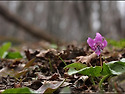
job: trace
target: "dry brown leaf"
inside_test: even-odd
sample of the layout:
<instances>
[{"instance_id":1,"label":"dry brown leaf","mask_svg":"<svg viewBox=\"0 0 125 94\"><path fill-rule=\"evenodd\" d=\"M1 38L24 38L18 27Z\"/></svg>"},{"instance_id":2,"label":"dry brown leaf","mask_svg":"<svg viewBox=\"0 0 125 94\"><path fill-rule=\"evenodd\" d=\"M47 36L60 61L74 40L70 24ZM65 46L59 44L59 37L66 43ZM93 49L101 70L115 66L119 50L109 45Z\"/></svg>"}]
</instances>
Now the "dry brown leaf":
<instances>
[{"instance_id":1,"label":"dry brown leaf","mask_svg":"<svg viewBox=\"0 0 125 94\"><path fill-rule=\"evenodd\" d=\"M88 56L82 56L76 57L77 61L78 62L85 63L89 66L91 66L91 63L90 62L92 59L97 57L96 53L95 52L93 53Z\"/></svg>"},{"instance_id":2,"label":"dry brown leaf","mask_svg":"<svg viewBox=\"0 0 125 94\"><path fill-rule=\"evenodd\" d=\"M59 82L59 81L55 83L52 83L52 81L48 83L46 82L36 91L39 92L41 94L51 94L62 85L65 81L65 79L61 82ZM54 82L54 81L53 80L53 82Z\"/></svg>"},{"instance_id":3,"label":"dry brown leaf","mask_svg":"<svg viewBox=\"0 0 125 94\"><path fill-rule=\"evenodd\" d=\"M32 65L32 62L33 64L36 58L31 59L26 65L25 65L23 69L28 68Z\"/></svg>"},{"instance_id":4,"label":"dry brown leaf","mask_svg":"<svg viewBox=\"0 0 125 94\"><path fill-rule=\"evenodd\" d=\"M59 79L59 74L58 73L54 73L49 79L50 80L55 80Z\"/></svg>"}]
</instances>

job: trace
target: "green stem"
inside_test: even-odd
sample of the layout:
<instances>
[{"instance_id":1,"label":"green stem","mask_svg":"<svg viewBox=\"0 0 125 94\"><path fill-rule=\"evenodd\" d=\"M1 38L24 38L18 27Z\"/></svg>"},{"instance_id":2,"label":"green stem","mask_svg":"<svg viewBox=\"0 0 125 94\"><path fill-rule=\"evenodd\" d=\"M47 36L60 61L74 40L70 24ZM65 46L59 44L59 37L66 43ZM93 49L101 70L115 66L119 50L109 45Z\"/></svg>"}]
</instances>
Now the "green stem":
<instances>
[{"instance_id":1,"label":"green stem","mask_svg":"<svg viewBox=\"0 0 125 94\"><path fill-rule=\"evenodd\" d=\"M49 59L49 63L51 72L53 72L53 70L50 58Z\"/></svg>"},{"instance_id":2,"label":"green stem","mask_svg":"<svg viewBox=\"0 0 125 94\"><path fill-rule=\"evenodd\" d=\"M59 56L58 56L65 65L66 66L67 66L66 62Z\"/></svg>"},{"instance_id":3,"label":"green stem","mask_svg":"<svg viewBox=\"0 0 125 94\"><path fill-rule=\"evenodd\" d=\"M100 61L101 69L103 65L103 64L102 60L101 55L99 55Z\"/></svg>"},{"instance_id":4,"label":"green stem","mask_svg":"<svg viewBox=\"0 0 125 94\"><path fill-rule=\"evenodd\" d=\"M95 77L91 77L91 82L92 80L93 85L95 85L94 78Z\"/></svg>"},{"instance_id":5,"label":"green stem","mask_svg":"<svg viewBox=\"0 0 125 94\"><path fill-rule=\"evenodd\" d=\"M104 81L105 80L111 75L109 74L105 76L100 80L99 85L100 90L103 90L103 88L102 84Z\"/></svg>"}]
</instances>

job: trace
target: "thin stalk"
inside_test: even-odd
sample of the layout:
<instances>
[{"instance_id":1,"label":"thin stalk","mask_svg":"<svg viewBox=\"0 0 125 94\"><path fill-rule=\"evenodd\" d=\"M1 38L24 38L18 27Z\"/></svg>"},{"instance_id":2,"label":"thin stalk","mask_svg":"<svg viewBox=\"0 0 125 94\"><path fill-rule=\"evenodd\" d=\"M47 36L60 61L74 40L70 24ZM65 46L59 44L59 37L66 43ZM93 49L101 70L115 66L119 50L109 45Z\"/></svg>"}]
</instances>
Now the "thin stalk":
<instances>
[{"instance_id":1,"label":"thin stalk","mask_svg":"<svg viewBox=\"0 0 125 94\"><path fill-rule=\"evenodd\" d=\"M103 65L103 64L102 60L101 55L99 55L100 61L101 69Z\"/></svg>"},{"instance_id":2,"label":"thin stalk","mask_svg":"<svg viewBox=\"0 0 125 94\"><path fill-rule=\"evenodd\" d=\"M67 66L66 62L59 56L58 56L65 65L66 66Z\"/></svg>"},{"instance_id":3,"label":"thin stalk","mask_svg":"<svg viewBox=\"0 0 125 94\"><path fill-rule=\"evenodd\" d=\"M52 64L50 58L49 59L49 63L51 72L53 72Z\"/></svg>"},{"instance_id":4,"label":"thin stalk","mask_svg":"<svg viewBox=\"0 0 125 94\"><path fill-rule=\"evenodd\" d=\"M93 85L95 85L94 77L91 77L91 82L92 80Z\"/></svg>"},{"instance_id":5,"label":"thin stalk","mask_svg":"<svg viewBox=\"0 0 125 94\"><path fill-rule=\"evenodd\" d=\"M109 74L105 76L100 80L99 85L100 90L104 90L103 89L102 83L110 76Z\"/></svg>"}]
</instances>

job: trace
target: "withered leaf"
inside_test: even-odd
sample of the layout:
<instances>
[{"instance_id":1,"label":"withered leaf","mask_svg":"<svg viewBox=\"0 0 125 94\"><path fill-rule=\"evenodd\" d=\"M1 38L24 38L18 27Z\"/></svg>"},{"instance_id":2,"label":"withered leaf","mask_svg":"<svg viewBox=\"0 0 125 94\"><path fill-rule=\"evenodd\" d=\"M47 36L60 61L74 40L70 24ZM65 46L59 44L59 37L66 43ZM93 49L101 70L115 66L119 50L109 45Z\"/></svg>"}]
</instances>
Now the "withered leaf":
<instances>
[{"instance_id":1,"label":"withered leaf","mask_svg":"<svg viewBox=\"0 0 125 94\"><path fill-rule=\"evenodd\" d=\"M62 82L58 82L54 84L55 83L46 83L41 86L37 91L38 93L43 94L51 94L52 93L62 85L65 81L65 78Z\"/></svg>"},{"instance_id":2,"label":"withered leaf","mask_svg":"<svg viewBox=\"0 0 125 94\"><path fill-rule=\"evenodd\" d=\"M25 65L23 69L28 68L30 67L35 60L37 58L34 58L32 59Z\"/></svg>"},{"instance_id":3,"label":"withered leaf","mask_svg":"<svg viewBox=\"0 0 125 94\"><path fill-rule=\"evenodd\" d=\"M77 61L78 62L85 63L89 66L91 66L90 60L91 61L94 57L95 59L97 55L95 54L97 53L93 53L88 56L82 56L76 57Z\"/></svg>"}]
</instances>

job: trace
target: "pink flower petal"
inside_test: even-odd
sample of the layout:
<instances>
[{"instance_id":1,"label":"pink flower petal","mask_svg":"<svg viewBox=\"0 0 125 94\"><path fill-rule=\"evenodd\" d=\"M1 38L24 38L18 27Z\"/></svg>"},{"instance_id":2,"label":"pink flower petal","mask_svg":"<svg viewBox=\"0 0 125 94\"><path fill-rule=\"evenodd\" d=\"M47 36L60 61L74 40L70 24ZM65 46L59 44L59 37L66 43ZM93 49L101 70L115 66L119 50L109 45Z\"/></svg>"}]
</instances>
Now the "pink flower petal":
<instances>
[{"instance_id":1,"label":"pink flower petal","mask_svg":"<svg viewBox=\"0 0 125 94\"><path fill-rule=\"evenodd\" d=\"M98 56L102 53L100 51L97 51L95 52Z\"/></svg>"},{"instance_id":2,"label":"pink flower petal","mask_svg":"<svg viewBox=\"0 0 125 94\"><path fill-rule=\"evenodd\" d=\"M89 37L88 38L87 42L91 48L94 46L95 41Z\"/></svg>"},{"instance_id":3,"label":"pink flower petal","mask_svg":"<svg viewBox=\"0 0 125 94\"><path fill-rule=\"evenodd\" d=\"M104 39L103 43L102 41L103 47L105 47L107 46L107 41Z\"/></svg>"},{"instance_id":4,"label":"pink flower petal","mask_svg":"<svg viewBox=\"0 0 125 94\"><path fill-rule=\"evenodd\" d=\"M98 41L102 42L103 38L100 33L96 33L95 41L97 42Z\"/></svg>"},{"instance_id":5,"label":"pink flower petal","mask_svg":"<svg viewBox=\"0 0 125 94\"><path fill-rule=\"evenodd\" d=\"M96 33L96 35L95 39L91 39L90 36L87 41L87 42L93 51L95 51L95 53L99 56L104 48L105 47L107 46L107 41L103 38L105 37L101 37L103 36L99 33Z\"/></svg>"}]
</instances>

